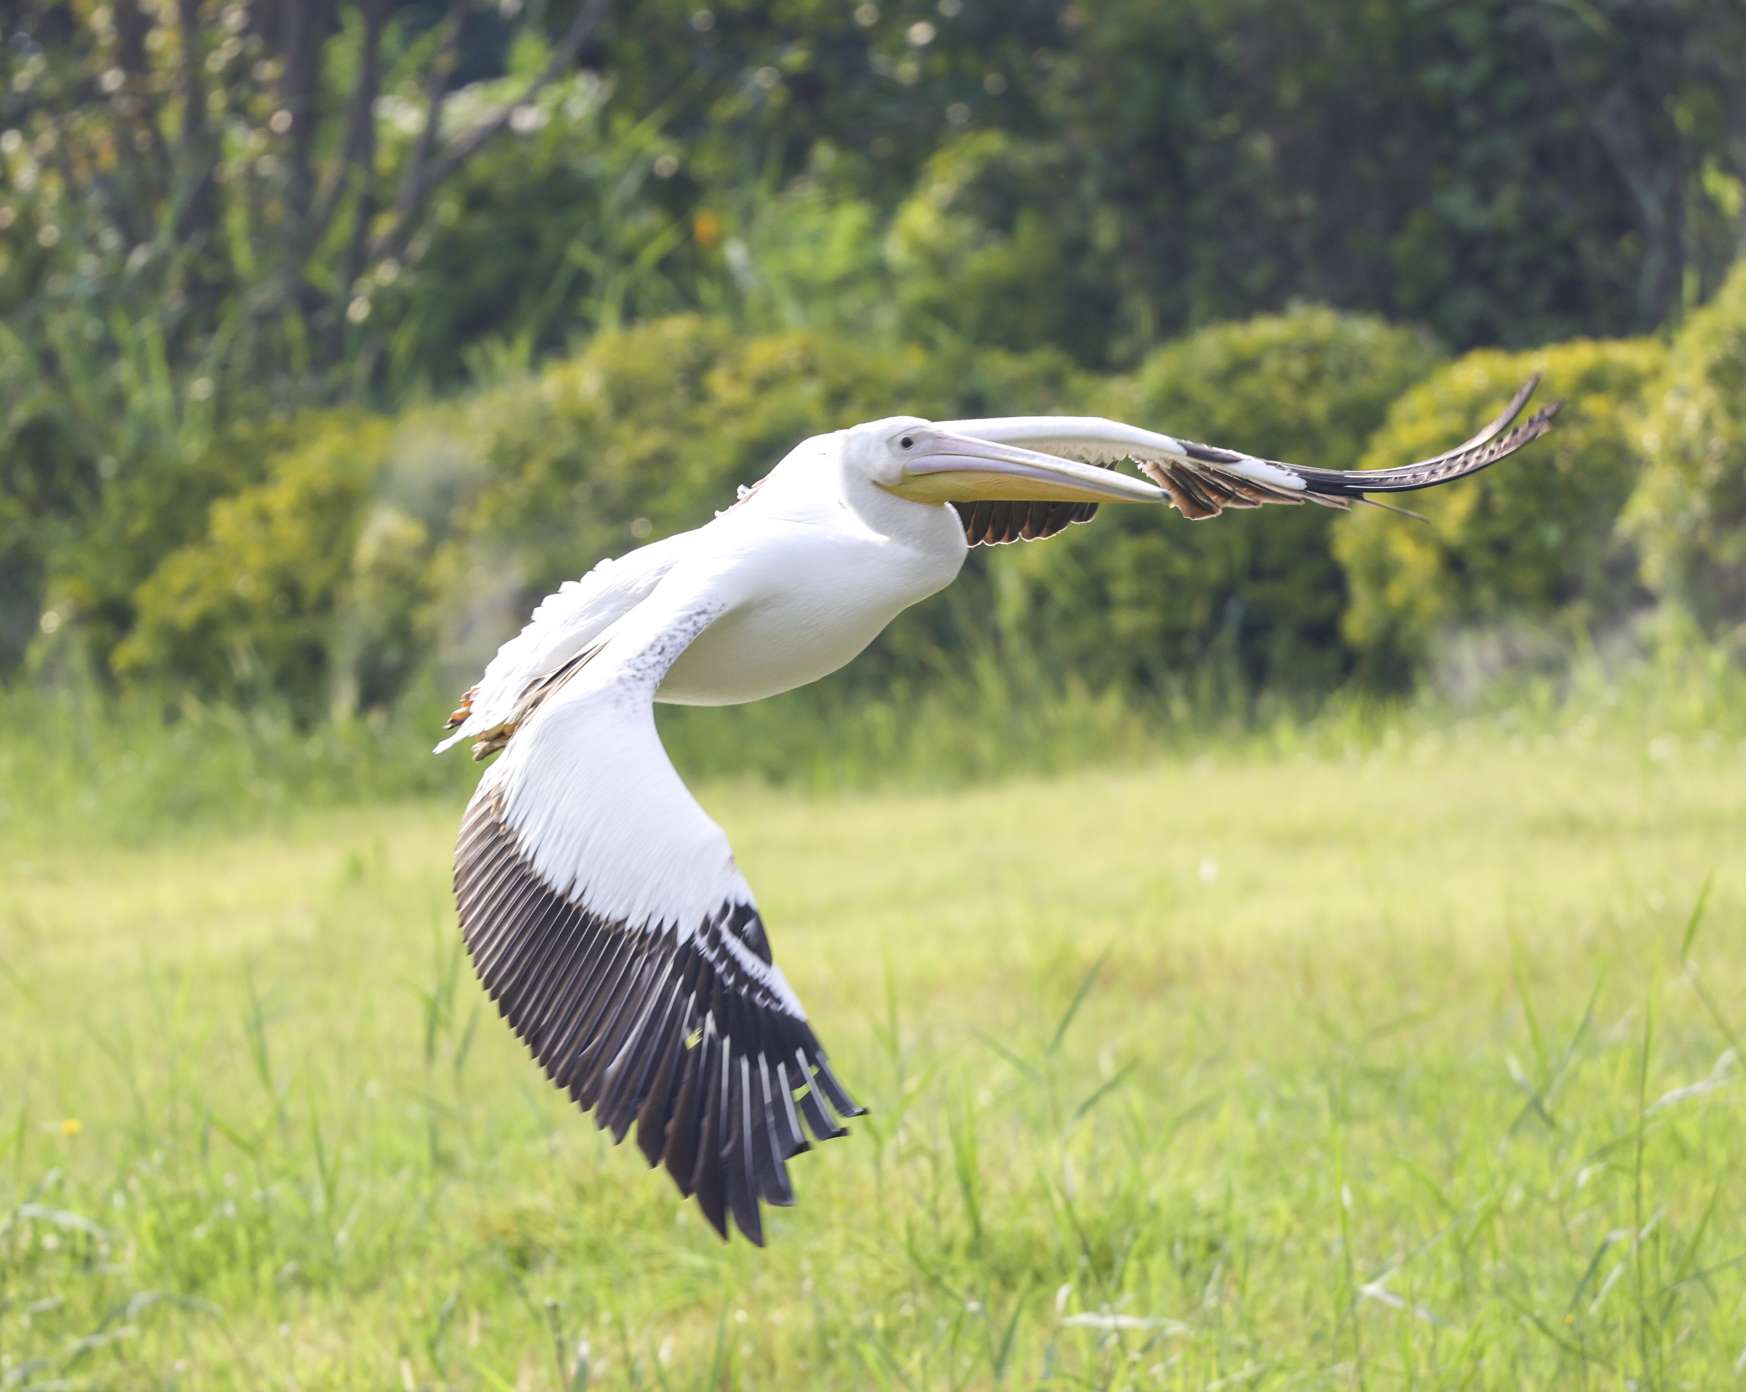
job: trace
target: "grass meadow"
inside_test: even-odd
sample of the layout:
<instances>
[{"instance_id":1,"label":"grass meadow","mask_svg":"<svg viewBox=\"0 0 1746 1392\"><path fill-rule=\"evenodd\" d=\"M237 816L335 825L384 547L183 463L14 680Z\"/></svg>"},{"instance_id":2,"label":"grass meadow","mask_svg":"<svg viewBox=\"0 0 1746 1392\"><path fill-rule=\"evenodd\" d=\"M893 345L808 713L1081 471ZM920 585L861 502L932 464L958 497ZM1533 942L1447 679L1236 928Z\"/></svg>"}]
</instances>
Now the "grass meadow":
<instances>
[{"instance_id":1,"label":"grass meadow","mask_svg":"<svg viewBox=\"0 0 1746 1392\"><path fill-rule=\"evenodd\" d=\"M1332 726L1314 737L1153 738L1111 766L1033 775L1018 744L999 783L961 786L951 776L833 789L705 777L700 790L758 890L777 952L845 1081L872 1113L792 1166L800 1205L772 1214L768 1249L722 1243L630 1145L617 1149L549 1089L474 983L453 929L447 859L466 779L266 806L243 766L185 764L206 790L184 814L164 766L94 749L60 782L14 721L0 767L6 834L0 847L0 1388L1215 1387L1712 1388L1746 1381L1746 1091L1746 738L1623 718L1540 729L1488 720Z\"/></svg>"}]
</instances>

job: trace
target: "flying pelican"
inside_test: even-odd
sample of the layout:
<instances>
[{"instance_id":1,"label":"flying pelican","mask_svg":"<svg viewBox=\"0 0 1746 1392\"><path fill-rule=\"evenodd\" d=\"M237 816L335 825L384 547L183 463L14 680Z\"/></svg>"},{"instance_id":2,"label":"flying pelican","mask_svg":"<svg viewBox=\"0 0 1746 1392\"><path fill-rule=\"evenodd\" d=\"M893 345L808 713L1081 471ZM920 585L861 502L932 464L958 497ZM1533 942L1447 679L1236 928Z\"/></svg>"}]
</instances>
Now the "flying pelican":
<instances>
[{"instance_id":1,"label":"flying pelican","mask_svg":"<svg viewBox=\"0 0 1746 1392\"><path fill-rule=\"evenodd\" d=\"M663 1165L725 1240L729 1216L753 1244L764 1241L760 1203L793 1203L786 1161L863 1112L836 1077L796 995L774 960L767 930L723 833L691 796L659 744L651 703L723 705L760 699L819 679L850 661L899 613L955 579L971 546L1047 538L1109 503L1173 505L1188 520L1212 518L1226 509L1310 502L1334 508L1467 477L1517 450L1546 431L1556 403L1510 429L1537 384L1531 379L1494 421L1458 447L1414 464L1363 472L1298 467L1097 418L1030 416L934 423L902 415L807 439L708 524L605 561L544 599L459 703L437 752L471 739L476 759L503 751L480 779L460 827L453 875L461 928L478 977L549 1077L619 1143L633 1126L650 1166ZM1128 460L1146 480L1115 470Z\"/></svg>"}]
</instances>

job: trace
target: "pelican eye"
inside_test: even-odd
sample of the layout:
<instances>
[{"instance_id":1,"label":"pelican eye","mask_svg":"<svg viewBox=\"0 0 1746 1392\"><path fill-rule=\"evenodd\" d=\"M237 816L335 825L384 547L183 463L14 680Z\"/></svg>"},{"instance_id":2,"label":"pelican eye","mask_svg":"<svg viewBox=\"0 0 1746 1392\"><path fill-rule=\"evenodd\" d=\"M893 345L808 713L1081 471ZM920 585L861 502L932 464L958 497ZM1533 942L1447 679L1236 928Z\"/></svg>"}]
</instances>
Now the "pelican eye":
<instances>
[{"instance_id":1,"label":"pelican eye","mask_svg":"<svg viewBox=\"0 0 1746 1392\"><path fill-rule=\"evenodd\" d=\"M900 439L900 447L904 449L909 449L913 447L914 441L912 436L905 436Z\"/></svg>"}]
</instances>

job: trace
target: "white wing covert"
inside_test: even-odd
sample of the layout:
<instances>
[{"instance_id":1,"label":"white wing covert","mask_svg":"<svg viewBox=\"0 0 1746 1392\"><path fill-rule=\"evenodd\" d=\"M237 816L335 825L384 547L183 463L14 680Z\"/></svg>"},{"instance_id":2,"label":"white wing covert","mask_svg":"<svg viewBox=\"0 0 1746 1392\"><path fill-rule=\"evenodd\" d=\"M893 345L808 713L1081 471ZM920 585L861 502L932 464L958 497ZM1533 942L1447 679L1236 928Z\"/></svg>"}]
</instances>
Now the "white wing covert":
<instances>
[{"instance_id":1,"label":"white wing covert","mask_svg":"<svg viewBox=\"0 0 1746 1392\"><path fill-rule=\"evenodd\" d=\"M671 538L648 545L617 559L603 559L579 579L567 581L537 604L523 628L499 647L477 684L464 693L448 722L449 733L434 750L439 754L463 740L475 739L475 758L482 758L502 748L522 718L541 699L553 678L561 679L571 661L609 625L647 597L671 567L678 553Z\"/></svg>"},{"instance_id":2,"label":"white wing covert","mask_svg":"<svg viewBox=\"0 0 1746 1392\"><path fill-rule=\"evenodd\" d=\"M1435 486L1478 472L1545 434L1561 403L1553 402L1510 430L1539 383L1538 375L1529 379L1498 416L1463 443L1430 458L1395 467L1373 470L1332 470L1258 458L1236 450L1185 440L1098 417L1035 416L977 419L938 423L943 430L1108 467L1130 460L1169 496L1172 504L1188 520L1205 520L1230 509L1310 502L1343 510L1371 494L1412 491ZM956 505L972 545L1039 539L1094 516L1097 504L985 502Z\"/></svg>"},{"instance_id":3,"label":"white wing covert","mask_svg":"<svg viewBox=\"0 0 1746 1392\"><path fill-rule=\"evenodd\" d=\"M717 587L670 573L648 599L607 628L525 718L497 763L486 771L467 809L456 848L455 889L463 934L479 978L552 1080L620 1142L633 1125L650 1165L663 1165L725 1238L728 1214L748 1239L763 1242L759 1203L792 1204L786 1161L809 1146L800 1118L818 1140L845 1134L824 1103L844 1117L862 1112L837 1081L795 995L772 958L763 922L721 830L692 798L660 745L651 707L655 690L677 656L729 607Z\"/></svg>"}]
</instances>

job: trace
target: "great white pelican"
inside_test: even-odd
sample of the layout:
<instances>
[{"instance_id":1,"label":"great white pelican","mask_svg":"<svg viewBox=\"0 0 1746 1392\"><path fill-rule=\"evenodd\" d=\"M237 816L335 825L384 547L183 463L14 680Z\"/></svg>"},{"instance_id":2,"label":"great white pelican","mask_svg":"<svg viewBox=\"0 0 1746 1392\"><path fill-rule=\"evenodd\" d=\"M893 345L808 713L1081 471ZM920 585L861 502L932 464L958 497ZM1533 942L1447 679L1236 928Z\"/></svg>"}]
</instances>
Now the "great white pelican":
<instances>
[{"instance_id":1,"label":"great white pelican","mask_svg":"<svg viewBox=\"0 0 1746 1392\"><path fill-rule=\"evenodd\" d=\"M462 700L437 751L471 740L476 758L502 751L477 784L460 829L453 875L461 928L479 978L552 1081L619 1141L633 1128L648 1163L663 1166L724 1238L729 1218L755 1244L764 1240L760 1205L794 1202L786 1162L863 1111L836 1077L795 993L774 960L768 932L724 834L687 791L658 740L651 703L715 705L754 701L816 680L851 661L898 613L952 583L972 546L1046 538L1112 504L1173 507L1191 521L1266 504L1348 507L1370 495L1416 491L1474 474L1545 433L1556 403L1511 429L1537 383L1530 380L1494 421L1461 445L1427 460L1366 472L1299 467L1098 418L1033 416L939 422L898 415L805 440L706 525L604 561L544 599Z\"/></svg>"}]
</instances>

